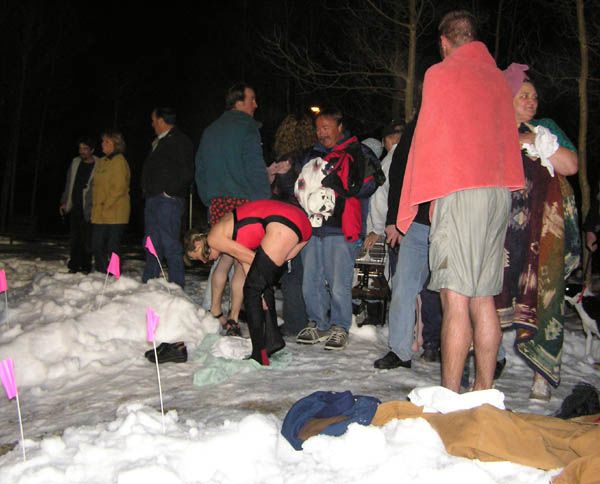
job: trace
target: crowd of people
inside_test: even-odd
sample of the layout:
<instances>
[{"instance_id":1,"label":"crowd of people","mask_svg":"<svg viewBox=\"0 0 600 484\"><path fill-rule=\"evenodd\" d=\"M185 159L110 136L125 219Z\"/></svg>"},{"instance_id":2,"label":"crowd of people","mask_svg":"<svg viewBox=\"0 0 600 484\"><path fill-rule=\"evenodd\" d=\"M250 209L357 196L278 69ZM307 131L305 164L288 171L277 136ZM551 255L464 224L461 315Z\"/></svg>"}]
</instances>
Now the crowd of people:
<instances>
[{"instance_id":1,"label":"crowd of people","mask_svg":"<svg viewBox=\"0 0 600 484\"><path fill-rule=\"evenodd\" d=\"M348 344L353 315L352 287L357 252L386 241L390 272L389 351L373 363L377 369L410 368L415 353L414 332L418 313L423 321L423 360L441 363L441 384L457 393L462 386L476 390L491 388L506 363L501 343L502 326L517 330L515 349L533 370L531 398L546 400L559 382L563 336L565 279L578 265L581 251L574 195L565 177L577 173L577 153L572 143L552 119L536 119L538 93L525 65L513 64L501 72L484 44L477 39L475 18L464 10L446 14L439 25L441 62L429 68L417 86L415 115L407 123L392 121L383 128L381 140L360 140L350 132L340 109L323 109L312 119L307 115L287 115L276 132L273 162L265 163L259 124L253 117L258 106L254 89L246 83L235 84L226 92L224 113L204 130L195 157L195 182L200 199L208 209L209 233L190 232L182 246L181 225L185 197L194 178L193 142L177 128L174 110L157 107L150 116L156 136L143 168L142 187L145 198L145 235L151 237L159 258L166 260L170 281L185 287L183 256L213 264L204 301L226 335L241 336L240 317L243 307L252 342L252 358L264 365L285 345L281 332L303 345L323 344L325 350L343 350ZM96 158L91 140L79 139L79 154L70 167L59 211L71 213L71 272L90 272L92 251L96 270L105 272L110 252L116 252L129 217L129 173L122 134L111 130L102 135L103 158ZM281 281L284 325L278 329L273 286ZM156 258L148 254L142 281L160 276ZM471 384L464 364L473 355L476 376ZM225 315L223 298L228 283L231 298ZM596 239L590 229L590 249Z\"/></svg>"}]
</instances>

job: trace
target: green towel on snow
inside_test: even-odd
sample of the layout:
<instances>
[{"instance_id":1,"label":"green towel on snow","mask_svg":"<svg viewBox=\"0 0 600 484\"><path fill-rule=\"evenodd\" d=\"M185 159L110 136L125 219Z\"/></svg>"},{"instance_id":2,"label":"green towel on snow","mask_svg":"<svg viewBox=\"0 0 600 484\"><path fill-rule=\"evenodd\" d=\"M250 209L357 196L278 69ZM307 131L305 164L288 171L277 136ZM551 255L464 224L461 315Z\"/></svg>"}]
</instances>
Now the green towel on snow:
<instances>
[{"instance_id":1,"label":"green towel on snow","mask_svg":"<svg viewBox=\"0 0 600 484\"><path fill-rule=\"evenodd\" d=\"M291 361L291 354L285 351L278 351L270 360L270 366L262 366L253 359L243 360L232 359L217 357L211 354L212 347L219 340L220 336L214 334L206 336L194 354L194 360L202 363L202 368L195 372L193 379L193 384L200 387L223 382L235 375L239 373L246 373L258 370L281 369L287 367Z\"/></svg>"}]
</instances>

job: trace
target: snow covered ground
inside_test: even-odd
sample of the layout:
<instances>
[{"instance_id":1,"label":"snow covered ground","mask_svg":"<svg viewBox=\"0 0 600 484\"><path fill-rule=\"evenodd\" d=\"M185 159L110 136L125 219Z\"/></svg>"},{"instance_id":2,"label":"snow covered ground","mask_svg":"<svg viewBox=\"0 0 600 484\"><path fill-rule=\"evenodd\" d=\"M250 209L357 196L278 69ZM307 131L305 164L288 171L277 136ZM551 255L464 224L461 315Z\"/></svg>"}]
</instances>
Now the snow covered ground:
<instances>
[{"instance_id":1,"label":"snow covered ground","mask_svg":"<svg viewBox=\"0 0 600 484\"><path fill-rule=\"evenodd\" d=\"M9 401L0 393L0 483L197 483L268 483L384 482L393 481L412 482L547 482L553 474L509 463L482 463L448 455L435 431L423 420L394 421L382 428L353 425L343 437L316 436L305 443L303 452L295 452L279 432L283 417L295 401L317 390L351 390L354 394L373 395L384 401L404 398L415 387L439 384L439 365L413 359L413 369L375 370L372 362L386 352L387 328L353 327L349 347L343 352L325 352L321 344L311 347L298 346L291 340L274 366L258 369L238 360L251 347L247 339L215 337L219 324L199 307L206 281L191 275L185 292L158 280L146 285L140 284L141 262L128 259L121 280L109 279L103 297L104 275L67 274L65 261L0 254L0 269L5 269L9 285L7 318L2 294L0 298L0 359L12 357L15 365L26 439L27 462L22 462L15 400ZM600 373L583 361L584 334L567 331L563 359L563 382L548 404L528 400L531 372L511 350L513 333L504 334L509 363L496 387L505 394L507 408L551 415L581 379L600 388ZM160 365L166 429L163 434L155 366L146 360L142 354L151 347L145 340L145 308L152 307L160 317L156 341L185 341L190 357L187 363ZM221 382L199 387L193 384L194 376L220 365L232 371L227 359L237 359L236 373L225 378L222 372L211 376ZM600 358L597 341L594 356Z\"/></svg>"}]
</instances>

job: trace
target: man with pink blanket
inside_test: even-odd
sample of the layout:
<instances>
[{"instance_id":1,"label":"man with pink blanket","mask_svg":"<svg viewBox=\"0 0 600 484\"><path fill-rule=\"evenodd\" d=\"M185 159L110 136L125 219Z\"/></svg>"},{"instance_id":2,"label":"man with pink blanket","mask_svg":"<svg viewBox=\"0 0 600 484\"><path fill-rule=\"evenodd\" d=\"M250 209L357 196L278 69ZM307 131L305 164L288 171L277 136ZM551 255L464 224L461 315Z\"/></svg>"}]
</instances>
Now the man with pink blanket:
<instances>
[{"instance_id":1,"label":"man with pink blanket","mask_svg":"<svg viewBox=\"0 0 600 484\"><path fill-rule=\"evenodd\" d=\"M503 248L510 207L510 191L523 187L524 178L512 106L512 96L507 83L484 44L476 40L475 18L467 11L453 11L444 17L439 26L441 50L443 61L431 67L425 75L422 106L410 152L400 200L397 227L406 234L421 202L433 201L430 247L431 289L440 291L443 309L442 340L442 385L458 393L465 360L472 342L475 348L476 376L474 390L491 388L501 334L493 297L501 291L503 272Z\"/></svg>"}]
</instances>

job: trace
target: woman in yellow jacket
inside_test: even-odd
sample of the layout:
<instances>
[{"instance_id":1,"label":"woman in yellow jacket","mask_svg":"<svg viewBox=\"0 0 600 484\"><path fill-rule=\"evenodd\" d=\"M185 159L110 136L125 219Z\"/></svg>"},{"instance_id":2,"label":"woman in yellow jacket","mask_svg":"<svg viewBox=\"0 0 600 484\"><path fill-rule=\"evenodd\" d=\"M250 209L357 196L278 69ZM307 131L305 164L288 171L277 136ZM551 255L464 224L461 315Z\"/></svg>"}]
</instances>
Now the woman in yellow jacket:
<instances>
[{"instance_id":1,"label":"woman in yellow jacket","mask_svg":"<svg viewBox=\"0 0 600 484\"><path fill-rule=\"evenodd\" d=\"M95 269L100 272L106 272L109 259L112 252L119 254L119 247L122 235L128 223L130 214L130 198L129 194L130 178L130 171L129 166L123 154L126 146L122 134L116 131L108 131L102 134L102 150L105 156L97 162L93 183L93 193L91 222L93 227L92 244L95 262Z\"/></svg>"}]
</instances>

